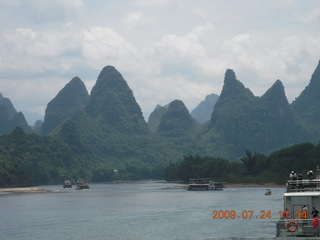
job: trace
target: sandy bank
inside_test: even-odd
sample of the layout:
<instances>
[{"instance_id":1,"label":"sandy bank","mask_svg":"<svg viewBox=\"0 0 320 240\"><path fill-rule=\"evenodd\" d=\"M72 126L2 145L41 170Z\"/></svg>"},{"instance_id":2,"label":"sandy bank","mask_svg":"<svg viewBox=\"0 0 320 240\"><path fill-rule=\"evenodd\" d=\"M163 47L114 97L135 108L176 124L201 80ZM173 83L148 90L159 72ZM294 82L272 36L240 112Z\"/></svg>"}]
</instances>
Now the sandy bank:
<instances>
[{"instance_id":1,"label":"sandy bank","mask_svg":"<svg viewBox=\"0 0 320 240\"><path fill-rule=\"evenodd\" d=\"M0 188L0 196L10 194L27 193L44 193L51 192L51 191L38 187L21 187L19 188Z\"/></svg>"}]
</instances>

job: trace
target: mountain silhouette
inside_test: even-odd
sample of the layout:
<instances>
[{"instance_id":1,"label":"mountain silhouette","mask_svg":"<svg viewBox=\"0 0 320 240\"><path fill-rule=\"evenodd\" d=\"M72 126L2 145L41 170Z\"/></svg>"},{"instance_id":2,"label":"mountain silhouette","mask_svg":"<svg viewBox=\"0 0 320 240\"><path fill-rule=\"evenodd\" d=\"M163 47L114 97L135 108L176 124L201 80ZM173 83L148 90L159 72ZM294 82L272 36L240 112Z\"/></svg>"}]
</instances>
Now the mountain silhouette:
<instances>
[{"instance_id":1,"label":"mountain silhouette","mask_svg":"<svg viewBox=\"0 0 320 240\"><path fill-rule=\"evenodd\" d=\"M112 66L107 66L102 69L96 83L91 92L88 104L85 108L85 111L93 118L101 117L111 126L119 132L130 132L133 134L144 134L149 133L148 127L143 117L141 109L134 97L133 93L120 73Z\"/></svg>"},{"instance_id":2,"label":"mountain silhouette","mask_svg":"<svg viewBox=\"0 0 320 240\"><path fill-rule=\"evenodd\" d=\"M42 127L42 134L48 134L56 127L69 117L74 113L84 108L88 101L89 97L88 93L84 84L79 77L74 77L48 104L45 113L44 121Z\"/></svg>"},{"instance_id":3,"label":"mountain silhouette","mask_svg":"<svg viewBox=\"0 0 320 240\"><path fill-rule=\"evenodd\" d=\"M291 105L291 108L299 118L309 129L315 136L314 136L313 140L317 141L318 137L320 133L320 93L320 60L314 72L311 77L310 83L308 85L296 99Z\"/></svg>"},{"instance_id":4,"label":"mountain silhouette","mask_svg":"<svg viewBox=\"0 0 320 240\"><path fill-rule=\"evenodd\" d=\"M266 153L279 148L304 141L308 138L307 132L300 124L294 113L290 109L281 81L277 80L269 90L261 97L257 97L238 80L236 78L234 71L230 69L226 71L223 88L219 98L215 106L205 137L213 140L212 143L215 149L221 152L222 155L233 158L240 158L247 149L256 151Z\"/></svg>"},{"instance_id":5,"label":"mountain silhouette","mask_svg":"<svg viewBox=\"0 0 320 240\"><path fill-rule=\"evenodd\" d=\"M190 115L188 110L184 104L181 100L173 100L169 105L167 110L161 118L160 124L159 124L157 132L163 135L170 137L180 137L186 133L187 131L191 130L196 127L196 122Z\"/></svg>"},{"instance_id":6,"label":"mountain silhouette","mask_svg":"<svg viewBox=\"0 0 320 240\"><path fill-rule=\"evenodd\" d=\"M158 130L159 125L161 121L162 116L165 114L168 108L168 105L165 106L157 105L154 110L150 115L148 120L148 124L149 128L152 132L157 132Z\"/></svg>"},{"instance_id":7,"label":"mountain silhouette","mask_svg":"<svg viewBox=\"0 0 320 240\"><path fill-rule=\"evenodd\" d=\"M20 127L24 131L27 133L32 133L33 131L29 125L28 124L22 112L17 112L9 98L5 98L0 92L0 134L7 134L12 132L16 127Z\"/></svg>"},{"instance_id":8,"label":"mountain silhouette","mask_svg":"<svg viewBox=\"0 0 320 240\"><path fill-rule=\"evenodd\" d=\"M191 111L191 116L195 119L200 123L202 124L210 120L213 110L215 104L219 97L219 96L213 93L211 94L206 96L204 101L203 101L195 108Z\"/></svg>"}]
</instances>

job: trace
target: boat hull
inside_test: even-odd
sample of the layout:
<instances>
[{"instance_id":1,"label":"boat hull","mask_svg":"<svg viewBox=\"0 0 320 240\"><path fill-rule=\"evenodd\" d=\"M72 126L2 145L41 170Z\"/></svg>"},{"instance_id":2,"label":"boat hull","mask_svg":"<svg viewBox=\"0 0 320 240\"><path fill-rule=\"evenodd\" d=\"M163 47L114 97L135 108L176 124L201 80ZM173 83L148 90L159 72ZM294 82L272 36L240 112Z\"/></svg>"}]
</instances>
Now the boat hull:
<instances>
[{"instance_id":1,"label":"boat hull","mask_svg":"<svg viewBox=\"0 0 320 240\"><path fill-rule=\"evenodd\" d=\"M188 185L187 189L193 191L201 191L218 190L223 190L223 184L220 182L215 182L210 180L198 179L190 179L189 185Z\"/></svg>"}]
</instances>

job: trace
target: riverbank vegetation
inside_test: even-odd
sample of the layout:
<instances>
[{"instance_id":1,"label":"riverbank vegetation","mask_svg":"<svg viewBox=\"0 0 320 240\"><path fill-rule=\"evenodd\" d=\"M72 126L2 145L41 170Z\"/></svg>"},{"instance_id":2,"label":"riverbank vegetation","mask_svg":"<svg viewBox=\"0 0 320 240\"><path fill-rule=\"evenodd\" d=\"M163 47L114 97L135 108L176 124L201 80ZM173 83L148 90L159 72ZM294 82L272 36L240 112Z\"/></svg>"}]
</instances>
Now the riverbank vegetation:
<instances>
[{"instance_id":1,"label":"riverbank vegetation","mask_svg":"<svg viewBox=\"0 0 320 240\"><path fill-rule=\"evenodd\" d=\"M183 181L187 182L190 178L204 177L213 179L217 181L222 181L232 183L267 183L284 184L288 178L291 171L295 171L299 174L300 170L305 177L308 170L312 170L315 172L318 165L320 165L320 144L315 145L311 143L302 143L286 148L274 152L269 155L265 155L260 153L254 152L247 150L245 153L245 157L241 158L240 161L228 161L227 159L212 157L205 157L197 155L193 156L194 155L185 156L183 160L179 162L169 164L164 171L164 178L168 181Z\"/></svg>"},{"instance_id":2,"label":"riverbank vegetation","mask_svg":"<svg viewBox=\"0 0 320 240\"><path fill-rule=\"evenodd\" d=\"M187 181L191 178L205 177L230 183L269 183L284 184L291 171L302 172L305 176L307 171L311 169L315 172L317 165L320 165L320 145L309 143L298 144L291 147L279 150L267 155L247 150L239 161L230 161L226 159L208 156L188 155L176 162L177 156L167 153L174 160L169 164L149 164L142 159L138 160L132 159L124 164L119 164L119 167L115 167L92 156L90 151L84 148L75 152L58 136L42 136L34 134L26 134L18 127L12 134L0 136L0 187L10 187L33 186L51 184L62 184L64 179L71 179L75 181L79 178L84 178L91 182L103 182L120 180L163 179L170 181ZM146 157L151 155L145 152Z\"/></svg>"}]
</instances>

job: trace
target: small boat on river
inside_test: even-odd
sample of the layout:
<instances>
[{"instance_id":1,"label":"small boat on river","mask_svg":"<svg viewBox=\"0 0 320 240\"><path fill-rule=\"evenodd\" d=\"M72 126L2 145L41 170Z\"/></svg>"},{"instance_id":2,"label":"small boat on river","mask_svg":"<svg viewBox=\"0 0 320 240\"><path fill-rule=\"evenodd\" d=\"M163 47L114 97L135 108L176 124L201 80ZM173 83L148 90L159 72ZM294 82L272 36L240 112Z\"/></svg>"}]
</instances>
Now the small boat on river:
<instances>
[{"instance_id":1,"label":"small boat on river","mask_svg":"<svg viewBox=\"0 0 320 240\"><path fill-rule=\"evenodd\" d=\"M72 181L70 180L64 180L63 188L72 188Z\"/></svg>"},{"instance_id":2,"label":"small boat on river","mask_svg":"<svg viewBox=\"0 0 320 240\"><path fill-rule=\"evenodd\" d=\"M79 190L85 189L89 189L89 186L85 179L78 179L77 181L77 185L76 189Z\"/></svg>"},{"instance_id":3,"label":"small boat on river","mask_svg":"<svg viewBox=\"0 0 320 240\"><path fill-rule=\"evenodd\" d=\"M223 183L221 182L217 182L210 180L202 178L197 178L199 179L190 179L189 183L187 187L188 190L200 191L205 190L222 190L223 188Z\"/></svg>"},{"instance_id":4,"label":"small boat on river","mask_svg":"<svg viewBox=\"0 0 320 240\"><path fill-rule=\"evenodd\" d=\"M317 175L315 179L312 178L304 180L288 180L286 186L286 191L283 198L284 202L284 210L279 212L280 214L280 220L276 224L276 240L293 240L297 239L314 240L320 240L319 216L320 202L320 186L319 169L317 169Z\"/></svg>"},{"instance_id":5,"label":"small boat on river","mask_svg":"<svg viewBox=\"0 0 320 240\"><path fill-rule=\"evenodd\" d=\"M266 189L265 191L265 195L272 195L271 189Z\"/></svg>"}]
</instances>

